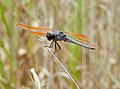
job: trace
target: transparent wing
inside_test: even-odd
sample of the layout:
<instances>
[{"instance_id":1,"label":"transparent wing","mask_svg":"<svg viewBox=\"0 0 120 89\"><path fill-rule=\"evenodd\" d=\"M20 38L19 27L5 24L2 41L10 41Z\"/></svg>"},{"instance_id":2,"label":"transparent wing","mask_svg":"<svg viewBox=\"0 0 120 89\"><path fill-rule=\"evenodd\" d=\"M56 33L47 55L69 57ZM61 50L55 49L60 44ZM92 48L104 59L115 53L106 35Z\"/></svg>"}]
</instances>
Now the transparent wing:
<instances>
[{"instance_id":1,"label":"transparent wing","mask_svg":"<svg viewBox=\"0 0 120 89\"><path fill-rule=\"evenodd\" d=\"M24 24L17 24L17 26L23 28L31 30L45 30L43 31L47 30L48 32L49 28L39 27L32 26Z\"/></svg>"},{"instance_id":2,"label":"transparent wing","mask_svg":"<svg viewBox=\"0 0 120 89\"><path fill-rule=\"evenodd\" d=\"M46 33L40 32L30 32L33 34L42 36L46 36Z\"/></svg>"},{"instance_id":3,"label":"transparent wing","mask_svg":"<svg viewBox=\"0 0 120 89\"><path fill-rule=\"evenodd\" d=\"M79 38L82 39L86 40L90 40L90 38L85 35L81 34L78 34L70 32L64 32L67 34L74 35L74 36Z\"/></svg>"}]
</instances>

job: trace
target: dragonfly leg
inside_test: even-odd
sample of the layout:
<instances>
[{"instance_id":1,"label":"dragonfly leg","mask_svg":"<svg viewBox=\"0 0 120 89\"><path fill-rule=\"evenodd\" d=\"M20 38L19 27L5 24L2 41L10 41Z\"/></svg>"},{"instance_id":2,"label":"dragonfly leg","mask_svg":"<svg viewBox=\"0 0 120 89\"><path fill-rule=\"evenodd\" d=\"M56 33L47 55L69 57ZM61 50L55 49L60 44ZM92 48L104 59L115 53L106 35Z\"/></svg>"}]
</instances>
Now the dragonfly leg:
<instances>
[{"instance_id":1,"label":"dragonfly leg","mask_svg":"<svg viewBox=\"0 0 120 89\"><path fill-rule=\"evenodd\" d=\"M43 47L53 48L54 39L49 46L45 46Z\"/></svg>"},{"instance_id":2,"label":"dragonfly leg","mask_svg":"<svg viewBox=\"0 0 120 89\"><path fill-rule=\"evenodd\" d=\"M59 44L55 41L55 52L52 54L54 54L59 51L61 50L61 48ZM58 50L57 48L58 46Z\"/></svg>"},{"instance_id":3,"label":"dragonfly leg","mask_svg":"<svg viewBox=\"0 0 120 89\"><path fill-rule=\"evenodd\" d=\"M61 50L61 48L59 44L55 41L54 40L55 44L55 50L50 60L49 59L49 64L53 58L53 55L55 55L55 53ZM57 48L58 46L58 50Z\"/></svg>"}]
</instances>

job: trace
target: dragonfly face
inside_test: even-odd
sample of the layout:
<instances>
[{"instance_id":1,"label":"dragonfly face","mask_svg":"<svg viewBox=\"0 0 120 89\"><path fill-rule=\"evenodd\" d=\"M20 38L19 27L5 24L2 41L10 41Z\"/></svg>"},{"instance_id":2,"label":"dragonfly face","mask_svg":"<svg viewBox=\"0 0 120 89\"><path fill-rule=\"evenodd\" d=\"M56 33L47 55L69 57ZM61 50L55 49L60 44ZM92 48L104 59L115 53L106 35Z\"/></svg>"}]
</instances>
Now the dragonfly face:
<instances>
[{"instance_id":1,"label":"dragonfly face","mask_svg":"<svg viewBox=\"0 0 120 89\"><path fill-rule=\"evenodd\" d=\"M46 35L47 39L50 41L54 39L55 37L53 33L54 32L48 32Z\"/></svg>"}]
</instances>

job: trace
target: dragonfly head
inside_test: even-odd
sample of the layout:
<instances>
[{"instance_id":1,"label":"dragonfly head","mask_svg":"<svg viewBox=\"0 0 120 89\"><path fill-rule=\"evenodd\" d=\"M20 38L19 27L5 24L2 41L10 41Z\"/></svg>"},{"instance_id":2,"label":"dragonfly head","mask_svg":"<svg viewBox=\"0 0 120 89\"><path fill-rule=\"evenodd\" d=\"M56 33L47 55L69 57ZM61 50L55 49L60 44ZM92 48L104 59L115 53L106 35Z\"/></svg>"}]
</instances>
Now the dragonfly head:
<instances>
[{"instance_id":1,"label":"dragonfly head","mask_svg":"<svg viewBox=\"0 0 120 89\"><path fill-rule=\"evenodd\" d=\"M48 32L46 35L47 39L50 41L54 39L54 34L52 32Z\"/></svg>"}]
</instances>

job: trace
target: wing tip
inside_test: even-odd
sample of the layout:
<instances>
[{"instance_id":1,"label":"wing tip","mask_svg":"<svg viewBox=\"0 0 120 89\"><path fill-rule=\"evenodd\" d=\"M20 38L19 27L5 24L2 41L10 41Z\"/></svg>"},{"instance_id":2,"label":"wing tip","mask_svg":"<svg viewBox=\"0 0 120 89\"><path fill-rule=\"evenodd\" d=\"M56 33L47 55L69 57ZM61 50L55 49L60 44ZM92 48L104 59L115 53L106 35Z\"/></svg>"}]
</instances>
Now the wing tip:
<instances>
[{"instance_id":1,"label":"wing tip","mask_svg":"<svg viewBox=\"0 0 120 89\"><path fill-rule=\"evenodd\" d=\"M16 26L19 26L19 24L16 24Z\"/></svg>"},{"instance_id":2,"label":"wing tip","mask_svg":"<svg viewBox=\"0 0 120 89\"><path fill-rule=\"evenodd\" d=\"M16 26L20 27L24 25L25 24L16 24Z\"/></svg>"}]
</instances>

